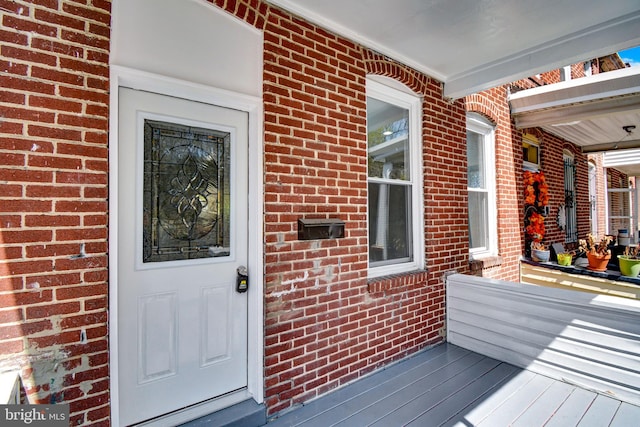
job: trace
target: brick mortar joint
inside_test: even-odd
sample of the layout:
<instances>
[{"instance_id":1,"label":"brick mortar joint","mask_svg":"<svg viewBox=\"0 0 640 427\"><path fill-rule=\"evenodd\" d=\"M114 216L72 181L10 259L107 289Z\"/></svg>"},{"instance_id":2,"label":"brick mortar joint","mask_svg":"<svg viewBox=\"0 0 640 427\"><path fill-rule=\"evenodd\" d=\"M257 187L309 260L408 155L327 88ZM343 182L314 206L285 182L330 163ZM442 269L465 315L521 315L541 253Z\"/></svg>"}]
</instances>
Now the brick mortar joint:
<instances>
[{"instance_id":1,"label":"brick mortar joint","mask_svg":"<svg viewBox=\"0 0 640 427\"><path fill-rule=\"evenodd\" d=\"M23 17L28 17L32 20L39 22L42 20L35 18L35 12L39 10L50 13L59 15L64 17L73 18L79 20L87 20L85 16L75 14L64 10L64 5L67 5L88 11L99 12L102 14L111 16L111 12L100 7L94 6L90 3L84 4L78 4L72 1L64 0L60 1L57 9L50 8L40 5L27 2L21 2L18 0L13 1L17 3L21 3L30 8L30 12L29 15L17 15ZM97 23L101 25L106 25L98 20L91 20L90 23ZM47 25L56 26L62 26L64 25L52 23L46 21Z\"/></svg>"}]
</instances>

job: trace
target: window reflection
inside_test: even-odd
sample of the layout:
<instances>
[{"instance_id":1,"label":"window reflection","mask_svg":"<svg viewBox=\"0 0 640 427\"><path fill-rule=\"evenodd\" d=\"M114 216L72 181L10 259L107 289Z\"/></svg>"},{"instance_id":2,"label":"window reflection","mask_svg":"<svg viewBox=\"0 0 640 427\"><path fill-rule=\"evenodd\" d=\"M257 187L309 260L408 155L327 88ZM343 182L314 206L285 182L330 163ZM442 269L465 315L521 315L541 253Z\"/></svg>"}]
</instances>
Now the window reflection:
<instances>
[{"instance_id":1,"label":"window reflection","mask_svg":"<svg viewBox=\"0 0 640 427\"><path fill-rule=\"evenodd\" d=\"M369 238L369 260L371 265L382 265L390 263L405 262L412 260L411 211L410 155L409 144L409 110L374 98L368 97L367 102L368 142L368 170L369 182L368 186Z\"/></svg>"}]
</instances>

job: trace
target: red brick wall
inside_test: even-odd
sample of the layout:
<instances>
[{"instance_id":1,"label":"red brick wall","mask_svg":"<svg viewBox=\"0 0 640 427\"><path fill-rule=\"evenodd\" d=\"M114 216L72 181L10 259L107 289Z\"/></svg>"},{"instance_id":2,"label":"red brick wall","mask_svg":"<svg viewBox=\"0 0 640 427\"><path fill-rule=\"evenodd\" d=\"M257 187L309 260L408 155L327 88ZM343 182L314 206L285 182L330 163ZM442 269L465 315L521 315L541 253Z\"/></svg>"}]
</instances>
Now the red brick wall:
<instances>
[{"instance_id":1,"label":"red brick wall","mask_svg":"<svg viewBox=\"0 0 640 427\"><path fill-rule=\"evenodd\" d=\"M506 280L519 280L519 263L524 243L522 215L523 201L521 184L522 164L521 132L517 131L511 120L507 97L506 85L466 97L465 102L467 111L481 114L495 125L496 200L498 215L498 259L475 263L481 269L476 273L482 276Z\"/></svg>"},{"instance_id":2,"label":"red brick wall","mask_svg":"<svg viewBox=\"0 0 640 427\"><path fill-rule=\"evenodd\" d=\"M444 339L444 275L451 271L468 272L465 104L445 102L439 82L256 0L215 0L216 5L264 31L265 190L265 391L269 414L285 410L357 378L389 362ZM107 166L108 73L110 2L94 0L88 5L69 0L48 0L37 2L0 0L0 82L0 106L3 119L0 123L0 331L0 369L21 368L31 402L65 401L71 404L73 424L109 424L107 330ZM423 97L423 139L425 271L372 280L367 279L367 196L365 80L368 73L392 77ZM496 123L496 157L498 165L500 247L503 263L489 274L511 279L521 249L521 137L509 121L504 87L473 97L473 108ZM336 240L298 241L297 219L337 217L345 221L345 238Z\"/></svg>"},{"instance_id":3,"label":"red brick wall","mask_svg":"<svg viewBox=\"0 0 640 427\"><path fill-rule=\"evenodd\" d=\"M584 238L591 229L589 213L590 209L588 175L588 160L592 161L596 166L599 173L597 179L598 191L596 205L598 212L598 226L599 234L603 235L606 229L605 218L605 201L604 172L601 155L593 155L589 156L582 154L580 149L575 145L538 129L528 131L538 135L541 142L542 170L544 171L549 186L550 202L550 216L545 220L546 234L545 240L551 243L556 242L564 242L564 231L559 229L557 225L557 216L559 204L564 203L564 183L563 150L573 153L576 166L576 190L578 238ZM550 72L541 74L540 79L533 79L540 83L547 84L558 83L560 79L560 73L558 69ZM584 66L583 62L571 65L572 79L585 77ZM536 87L532 79L517 81L514 86L525 88ZM592 61L592 73L596 75L600 72L597 61ZM622 177L625 184L627 177L616 170L611 169L610 173L617 177Z\"/></svg>"},{"instance_id":4,"label":"red brick wall","mask_svg":"<svg viewBox=\"0 0 640 427\"><path fill-rule=\"evenodd\" d=\"M0 160L0 371L20 369L30 402L70 402L73 424L90 423L97 425L108 423L109 410L107 334L107 177L108 66L110 23L110 2L95 0L89 5L74 1L51 0L47 1L0 1L0 14Z\"/></svg>"},{"instance_id":5,"label":"red brick wall","mask_svg":"<svg viewBox=\"0 0 640 427\"><path fill-rule=\"evenodd\" d=\"M555 70L546 73L466 97L465 102L467 111L481 114L495 125L496 171L496 183L499 238L498 245L498 258L484 260L472 263L473 273L486 277L515 281L519 280L519 261L524 252L523 186L522 181L523 166L522 151L522 133L531 133L539 140L541 153L541 168L544 173L549 186L550 202L550 214L545 221L546 232L545 241L549 243L564 242L564 231L559 229L557 222L558 207L564 200L564 176L563 153L564 149L574 153L576 162L576 177L578 212L578 235L584 237L590 228L589 217L583 213L588 211L589 206L588 191L588 171L586 158L576 146L539 129L518 130L511 119L507 96L507 88L516 89L529 89L540 85L560 82L560 71ZM576 76L583 72L582 64L571 67Z\"/></svg>"},{"instance_id":6,"label":"red brick wall","mask_svg":"<svg viewBox=\"0 0 640 427\"><path fill-rule=\"evenodd\" d=\"M545 220L545 226L546 232L544 240L549 243L565 243L565 231L559 228L557 222L559 205L565 203L564 194L564 166L563 153L566 151L573 154L576 168L576 200L577 206L576 213L578 238L584 238L590 230L589 209L588 167L587 156L581 153L580 149L574 145L547 133L540 133L542 160L542 166L549 189L550 200L549 202L550 214Z\"/></svg>"},{"instance_id":7,"label":"red brick wall","mask_svg":"<svg viewBox=\"0 0 640 427\"><path fill-rule=\"evenodd\" d=\"M443 273L453 269L465 271L468 257L467 230L465 120L462 105L445 102L438 82L305 22L273 9L265 28L265 222L266 278L265 392L269 413L285 410L357 378L381 366L443 339L444 315ZM423 110L426 253L428 271L368 281L367 276L367 185L366 104L365 83L367 74L387 75L403 83L425 98ZM336 240L298 241L297 220L302 217L313 218L337 217L345 221L345 238Z\"/></svg>"},{"instance_id":8,"label":"red brick wall","mask_svg":"<svg viewBox=\"0 0 640 427\"><path fill-rule=\"evenodd\" d=\"M443 275L450 270L467 271L466 161L464 112L460 103L450 104L443 99L440 83L257 1L215 1L217 5L263 30L265 35L265 265L266 325L265 392L270 413L278 412L352 380L382 365L443 339L444 315ZM93 1L91 7L76 2L51 0L47 2L2 2L1 20L2 94L0 105L4 119L0 127L0 173L4 182L1 191L0 337L2 369L21 368L31 402L65 401L71 404L72 423L108 424L109 408L107 334L107 153L108 73L110 2ZM428 270L371 281L367 280L366 103L364 90L366 73L389 75L425 97L423 109L426 254ZM296 224L299 217L339 217L347 223L345 239L307 242L298 241Z\"/></svg>"}]
</instances>

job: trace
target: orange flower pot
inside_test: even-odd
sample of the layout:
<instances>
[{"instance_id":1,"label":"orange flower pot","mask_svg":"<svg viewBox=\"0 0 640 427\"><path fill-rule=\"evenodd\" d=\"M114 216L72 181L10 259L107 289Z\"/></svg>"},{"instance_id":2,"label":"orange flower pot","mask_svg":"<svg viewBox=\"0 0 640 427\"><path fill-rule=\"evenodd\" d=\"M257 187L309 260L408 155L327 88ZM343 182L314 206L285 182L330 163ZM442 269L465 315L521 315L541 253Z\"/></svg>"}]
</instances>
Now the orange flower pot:
<instances>
[{"instance_id":1,"label":"orange flower pot","mask_svg":"<svg viewBox=\"0 0 640 427\"><path fill-rule=\"evenodd\" d=\"M605 255L601 255L593 253L587 252L587 256L589 264L588 265L588 269L594 271L606 271L608 262L611 258L611 253Z\"/></svg>"}]
</instances>

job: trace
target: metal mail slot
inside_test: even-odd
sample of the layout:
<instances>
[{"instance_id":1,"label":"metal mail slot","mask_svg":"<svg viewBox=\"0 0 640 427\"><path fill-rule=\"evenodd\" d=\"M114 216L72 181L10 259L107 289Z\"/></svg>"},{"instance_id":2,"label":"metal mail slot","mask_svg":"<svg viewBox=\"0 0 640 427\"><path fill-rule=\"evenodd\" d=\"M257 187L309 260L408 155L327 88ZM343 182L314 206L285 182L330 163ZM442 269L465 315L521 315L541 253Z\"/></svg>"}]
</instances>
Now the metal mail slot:
<instances>
[{"instance_id":1,"label":"metal mail slot","mask_svg":"<svg viewBox=\"0 0 640 427\"><path fill-rule=\"evenodd\" d=\"M336 218L320 219L312 219L300 218L298 221L298 239L301 240L329 239L340 238L344 238L344 222L341 220Z\"/></svg>"}]
</instances>

